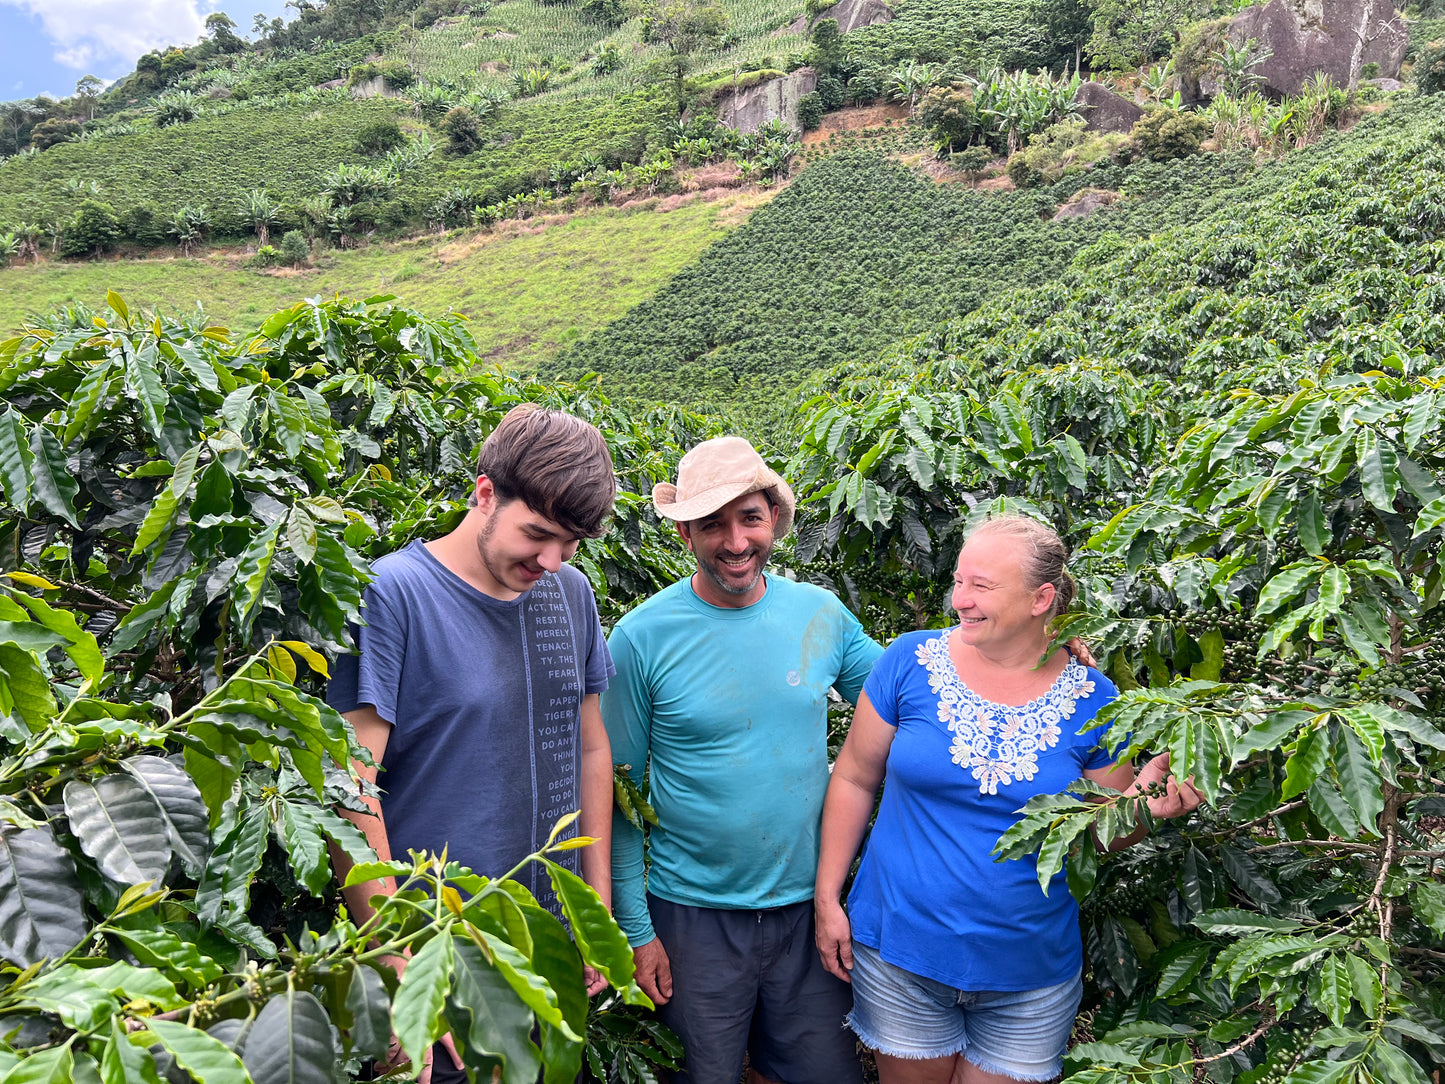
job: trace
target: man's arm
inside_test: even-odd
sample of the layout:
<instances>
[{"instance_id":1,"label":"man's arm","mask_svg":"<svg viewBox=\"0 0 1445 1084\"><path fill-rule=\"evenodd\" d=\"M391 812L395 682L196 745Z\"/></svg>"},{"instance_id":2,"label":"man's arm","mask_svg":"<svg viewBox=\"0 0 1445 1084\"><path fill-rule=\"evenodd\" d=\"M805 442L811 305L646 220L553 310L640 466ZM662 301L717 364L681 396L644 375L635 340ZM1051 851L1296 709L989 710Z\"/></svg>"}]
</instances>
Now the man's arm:
<instances>
[{"instance_id":1,"label":"man's arm","mask_svg":"<svg viewBox=\"0 0 1445 1084\"><path fill-rule=\"evenodd\" d=\"M634 947L637 982L656 1004L664 1003L671 997L672 985L669 960L653 929L646 901L643 834L614 809L611 866L615 916ZM608 643L617 671L602 699L602 716L611 745L610 756L618 763L629 764L631 777L640 785L644 778L650 751L651 713L650 695L637 653L623 629L615 629Z\"/></svg>"},{"instance_id":2,"label":"man's arm","mask_svg":"<svg viewBox=\"0 0 1445 1084\"><path fill-rule=\"evenodd\" d=\"M372 705L364 705L343 714L356 734L358 742L368 750L375 765L381 764L390 736L391 724L381 717ZM365 814L342 808L337 812L357 826L382 861L391 860L391 851L379 798L362 793L362 801L372 812ZM375 914L369 900L376 895L390 895L396 890L393 878L360 883L343 889L343 894L353 921L360 927ZM330 848L333 868L339 881L344 883L353 862L333 843ZM378 767L366 767L358 762L353 765L358 774L369 783L376 784Z\"/></svg>"},{"instance_id":3,"label":"man's arm","mask_svg":"<svg viewBox=\"0 0 1445 1084\"><path fill-rule=\"evenodd\" d=\"M613 789L613 764L610 741L602 719L599 694L584 697L580 711L581 763L580 808L580 833L598 841L581 852L582 876L611 910L611 854Z\"/></svg>"}]
</instances>

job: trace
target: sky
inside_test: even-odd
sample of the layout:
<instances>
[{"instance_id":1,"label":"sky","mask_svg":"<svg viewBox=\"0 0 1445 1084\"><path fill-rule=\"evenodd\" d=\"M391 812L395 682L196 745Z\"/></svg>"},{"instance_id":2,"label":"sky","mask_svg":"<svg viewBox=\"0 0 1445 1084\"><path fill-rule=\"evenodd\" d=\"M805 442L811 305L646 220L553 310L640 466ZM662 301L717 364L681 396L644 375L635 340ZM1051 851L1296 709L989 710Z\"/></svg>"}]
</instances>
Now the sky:
<instances>
[{"instance_id":1,"label":"sky","mask_svg":"<svg viewBox=\"0 0 1445 1084\"><path fill-rule=\"evenodd\" d=\"M254 14L294 16L284 9L284 0L0 0L0 101L34 97L43 94L61 98L73 94L77 80L89 73L109 82L132 71L138 56L160 46L194 43L200 36L207 13L224 9L237 24L237 32L248 36Z\"/></svg>"}]
</instances>

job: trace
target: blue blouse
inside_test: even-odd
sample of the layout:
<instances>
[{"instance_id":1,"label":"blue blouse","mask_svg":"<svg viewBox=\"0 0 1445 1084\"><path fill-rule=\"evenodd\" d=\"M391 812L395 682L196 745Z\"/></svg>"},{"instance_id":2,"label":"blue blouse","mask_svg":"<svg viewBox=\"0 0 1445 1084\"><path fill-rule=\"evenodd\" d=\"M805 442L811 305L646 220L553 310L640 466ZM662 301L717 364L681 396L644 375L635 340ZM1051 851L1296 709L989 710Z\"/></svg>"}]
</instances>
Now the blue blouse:
<instances>
[{"instance_id":1,"label":"blue blouse","mask_svg":"<svg viewBox=\"0 0 1445 1084\"><path fill-rule=\"evenodd\" d=\"M1118 693L1107 677L1072 658L1049 690L1026 705L1011 707L987 702L962 683L948 655L949 630L928 630L899 636L876 664L864 690L881 718L897 729L889 754L882 802L848 901L853 938L876 949L889 963L962 990L1016 991L1037 989L1070 980L1083 964L1077 910L1062 870L1052 879L1047 897L1039 888L1035 858L996 862L990 853L1031 796L1062 791L1088 770L1110 766L1112 759L1098 744L1102 725L1077 733Z\"/></svg>"}]
</instances>

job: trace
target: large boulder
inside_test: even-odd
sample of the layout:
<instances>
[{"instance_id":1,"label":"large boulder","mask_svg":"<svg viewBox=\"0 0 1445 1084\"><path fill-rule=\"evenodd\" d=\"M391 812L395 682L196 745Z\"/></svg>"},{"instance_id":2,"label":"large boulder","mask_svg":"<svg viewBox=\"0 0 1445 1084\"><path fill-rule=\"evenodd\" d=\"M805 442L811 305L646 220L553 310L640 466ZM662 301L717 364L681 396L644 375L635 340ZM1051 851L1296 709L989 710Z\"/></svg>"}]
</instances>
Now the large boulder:
<instances>
[{"instance_id":1,"label":"large boulder","mask_svg":"<svg viewBox=\"0 0 1445 1084\"><path fill-rule=\"evenodd\" d=\"M1077 99L1080 109L1080 115L1085 121L1088 128L1095 131L1128 133L1145 112L1138 105L1097 82L1087 81L1080 86Z\"/></svg>"},{"instance_id":2,"label":"large boulder","mask_svg":"<svg viewBox=\"0 0 1445 1084\"><path fill-rule=\"evenodd\" d=\"M809 67L804 67L782 76L734 92L728 90L721 94L719 116L723 123L740 131L751 132L776 119L780 119L796 130L800 128L798 112L800 98L817 88L817 72Z\"/></svg>"},{"instance_id":3,"label":"large boulder","mask_svg":"<svg viewBox=\"0 0 1445 1084\"><path fill-rule=\"evenodd\" d=\"M885 24L891 21L894 17L893 9L883 0L840 0L840 2L820 12L813 22L827 18L832 18L837 20L841 32L846 34L861 27Z\"/></svg>"},{"instance_id":4,"label":"large boulder","mask_svg":"<svg viewBox=\"0 0 1445 1084\"><path fill-rule=\"evenodd\" d=\"M1365 64L1375 63L1380 78L1397 79L1409 43L1407 25L1391 0L1270 0L1243 10L1230 21L1225 36L1238 47L1253 39L1262 47L1272 50L1272 55L1251 69L1262 78L1261 90L1275 97L1296 96L1311 77L1323 72L1338 86L1353 90L1358 84ZM1199 80L1199 89L1205 94L1218 93L1218 81L1205 76Z\"/></svg>"}]
</instances>

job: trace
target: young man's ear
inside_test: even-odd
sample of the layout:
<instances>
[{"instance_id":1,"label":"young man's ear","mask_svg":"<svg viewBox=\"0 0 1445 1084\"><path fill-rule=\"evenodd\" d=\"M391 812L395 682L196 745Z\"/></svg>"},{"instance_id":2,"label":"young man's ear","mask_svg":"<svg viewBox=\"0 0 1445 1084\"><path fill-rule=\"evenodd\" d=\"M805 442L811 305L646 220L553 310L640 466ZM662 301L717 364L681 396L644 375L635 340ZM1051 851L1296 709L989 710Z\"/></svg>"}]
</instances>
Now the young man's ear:
<instances>
[{"instance_id":1,"label":"young man's ear","mask_svg":"<svg viewBox=\"0 0 1445 1084\"><path fill-rule=\"evenodd\" d=\"M493 483L487 476L482 475L477 478L473 494L475 506L486 514L490 514L494 507L496 495Z\"/></svg>"},{"instance_id":2,"label":"young man's ear","mask_svg":"<svg viewBox=\"0 0 1445 1084\"><path fill-rule=\"evenodd\" d=\"M692 550L690 531L687 523L683 521L675 521L675 526L678 533L688 550Z\"/></svg>"}]
</instances>

